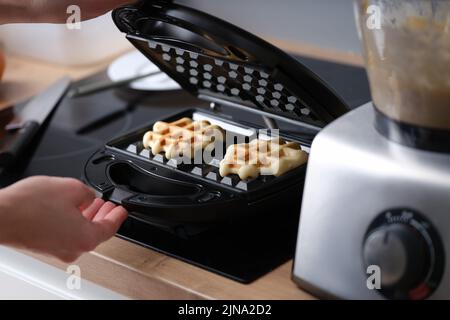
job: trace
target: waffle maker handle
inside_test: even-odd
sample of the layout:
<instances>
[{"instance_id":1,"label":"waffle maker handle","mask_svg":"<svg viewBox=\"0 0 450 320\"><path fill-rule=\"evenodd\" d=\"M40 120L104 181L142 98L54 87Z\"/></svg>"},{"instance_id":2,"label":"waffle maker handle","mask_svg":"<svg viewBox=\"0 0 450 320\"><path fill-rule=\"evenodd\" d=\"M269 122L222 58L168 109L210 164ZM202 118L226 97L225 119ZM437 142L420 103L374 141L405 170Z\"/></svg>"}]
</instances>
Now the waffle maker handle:
<instances>
[{"instance_id":1,"label":"waffle maker handle","mask_svg":"<svg viewBox=\"0 0 450 320\"><path fill-rule=\"evenodd\" d=\"M234 200L228 201L214 201L218 196L213 194L205 193L201 198L204 203L200 203L197 201L186 202L184 198L176 198L159 201L154 199L150 199L147 195L139 195L135 197L121 201L122 206L132 214L138 213L141 217L147 217L151 220L176 222L185 223L208 223L229 220L233 211L240 206L239 201ZM226 206L225 210L219 208Z\"/></svg>"},{"instance_id":2,"label":"waffle maker handle","mask_svg":"<svg viewBox=\"0 0 450 320\"><path fill-rule=\"evenodd\" d=\"M202 192L196 197L173 196L162 198L153 195L143 194L132 194L130 191L117 186L110 196L108 200L120 204L132 215L137 215L141 218L153 221L166 221L184 223L208 223L229 220L238 207L242 207L241 199L237 199L221 200L221 194L218 192Z\"/></svg>"},{"instance_id":3,"label":"waffle maker handle","mask_svg":"<svg viewBox=\"0 0 450 320\"><path fill-rule=\"evenodd\" d=\"M141 217L146 216L150 220L193 223L214 222L221 220L227 220L245 204L242 198L225 190L220 190L207 184L201 184L194 182L182 174L172 171L161 174L152 172L152 168L140 167L125 161L111 159L107 161L100 161L104 158L93 157L88 163L85 173L86 181L95 187L103 199L122 205L126 209L131 213L138 213ZM165 170L163 167L158 170Z\"/></svg>"}]
</instances>

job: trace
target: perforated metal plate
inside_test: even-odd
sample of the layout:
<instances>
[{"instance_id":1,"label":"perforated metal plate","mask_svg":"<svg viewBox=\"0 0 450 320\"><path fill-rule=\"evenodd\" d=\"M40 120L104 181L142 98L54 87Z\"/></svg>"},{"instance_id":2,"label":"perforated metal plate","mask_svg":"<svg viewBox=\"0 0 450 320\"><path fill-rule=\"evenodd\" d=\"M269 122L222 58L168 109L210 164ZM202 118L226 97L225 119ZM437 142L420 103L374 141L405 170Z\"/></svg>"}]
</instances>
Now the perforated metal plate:
<instances>
[{"instance_id":1,"label":"perforated metal plate","mask_svg":"<svg viewBox=\"0 0 450 320\"><path fill-rule=\"evenodd\" d=\"M153 41L149 41L148 44L156 58L165 62L184 78L188 78L190 84L197 87L199 92L209 96L213 96L244 105L251 104L264 111L288 114L293 118L320 124L318 116L298 97L282 84L278 82L265 70L261 68L229 62L222 59L214 58Z\"/></svg>"},{"instance_id":2,"label":"perforated metal plate","mask_svg":"<svg viewBox=\"0 0 450 320\"><path fill-rule=\"evenodd\" d=\"M113 16L116 23L121 30L127 33L128 38L139 50L188 91L201 98L234 106L246 107L254 111L320 127L346 112L348 108L336 94L329 88L313 73L290 56L255 36L230 24L202 12L178 5L154 1L146 1L133 6L129 6L115 10Z\"/></svg>"}]
</instances>

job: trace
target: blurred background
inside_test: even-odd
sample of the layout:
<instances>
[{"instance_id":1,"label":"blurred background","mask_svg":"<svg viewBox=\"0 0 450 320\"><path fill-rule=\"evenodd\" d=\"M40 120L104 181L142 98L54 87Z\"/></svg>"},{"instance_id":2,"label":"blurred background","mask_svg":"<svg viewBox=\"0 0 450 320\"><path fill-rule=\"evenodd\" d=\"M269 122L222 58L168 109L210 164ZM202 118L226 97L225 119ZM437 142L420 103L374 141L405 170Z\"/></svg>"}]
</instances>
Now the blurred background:
<instances>
[{"instance_id":1,"label":"blurred background","mask_svg":"<svg viewBox=\"0 0 450 320\"><path fill-rule=\"evenodd\" d=\"M307 45L320 48L331 49L342 52L360 54L360 48L353 15L352 0L207 0L179 0L178 3L185 4L208 12L233 23L272 42L285 41L291 44ZM94 20L82 23L82 30L68 30L65 26L49 25L14 25L0 26L0 41L8 53L19 55L69 66L94 64L130 49L130 45L113 25L109 14Z\"/></svg>"},{"instance_id":2,"label":"blurred background","mask_svg":"<svg viewBox=\"0 0 450 320\"><path fill-rule=\"evenodd\" d=\"M216 15L242 27L251 32L267 38L275 38L295 42L309 44L323 48L330 48L345 52L360 53L360 43L358 39L353 11L353 0L250 0L229 0L225 1L217 0L181 0L180 3L185 3Z\"/></svg>"}]
</instances>

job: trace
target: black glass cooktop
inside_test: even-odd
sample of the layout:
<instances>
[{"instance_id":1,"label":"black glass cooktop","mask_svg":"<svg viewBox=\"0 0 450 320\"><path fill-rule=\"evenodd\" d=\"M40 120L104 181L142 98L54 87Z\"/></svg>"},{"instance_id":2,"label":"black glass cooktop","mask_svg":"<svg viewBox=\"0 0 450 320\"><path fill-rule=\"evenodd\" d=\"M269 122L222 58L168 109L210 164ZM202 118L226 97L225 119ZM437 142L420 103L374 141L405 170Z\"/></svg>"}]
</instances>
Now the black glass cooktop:
<instances>
[{"instance_id":1,"label":"black glass cooktop","mask_svg":"<svg viewBox=\"0 0 450 320\"><path fill-rule=\"evenodd\" d=\"M58 108L42 135L36 139L35 147L30 152L30 158L19 164L15 170L3 173L0 180L1 185L6 185L20 178L35 175L48 175L81 178L84 165L88 157L114 136L118 136L162 117L193 107L209 107L206 103L198 100L183 92L142 93L121 88L77 99L65 99ZM250 221L205 227L195 232L195 236L183 237L176 233L135 220L129 219L119 231L118 236L185 261L240 282L249 283L291 259L294 255L300 208L300 193L299 198L280 205L278 212L263 219L254 219ZM371 99L364 69L305 58L298 58L330 84L346 101L352 107L358 107ZM248 122L262 124L262 120L254 116L235 110L223 110L229 115ZM103 72L93 77L83 80L84 83L101 80L106 77ZM296 127L288 126L284 129L295 133Z\"/></svg>"}]
</instances>

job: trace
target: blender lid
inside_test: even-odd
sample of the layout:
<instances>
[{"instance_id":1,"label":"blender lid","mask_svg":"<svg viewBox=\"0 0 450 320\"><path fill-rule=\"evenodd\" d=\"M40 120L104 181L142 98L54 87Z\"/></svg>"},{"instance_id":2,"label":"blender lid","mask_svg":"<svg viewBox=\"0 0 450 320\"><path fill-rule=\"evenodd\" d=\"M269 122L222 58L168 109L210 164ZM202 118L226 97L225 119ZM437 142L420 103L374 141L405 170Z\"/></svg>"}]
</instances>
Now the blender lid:
<instances>
[{"instance_id":1,"label":"blender lid","mask_svg":"<svg viewBox=\"0 0 450 320\"><path fill-rule=\"evenodd\" d=\"M343 100L314 73L289 55L256 36L229 23L203 12L183 6L162 1L143 1L136 4L124 6L113 11L113 18L118 28L126 34L130 42L150 60L177 82L187 91L202 99L230 106L248 108L252 111L279 119L285 119L297 123L308 124L314 127L321 127L350 110Z\"/></svg>"}]
</instances>

